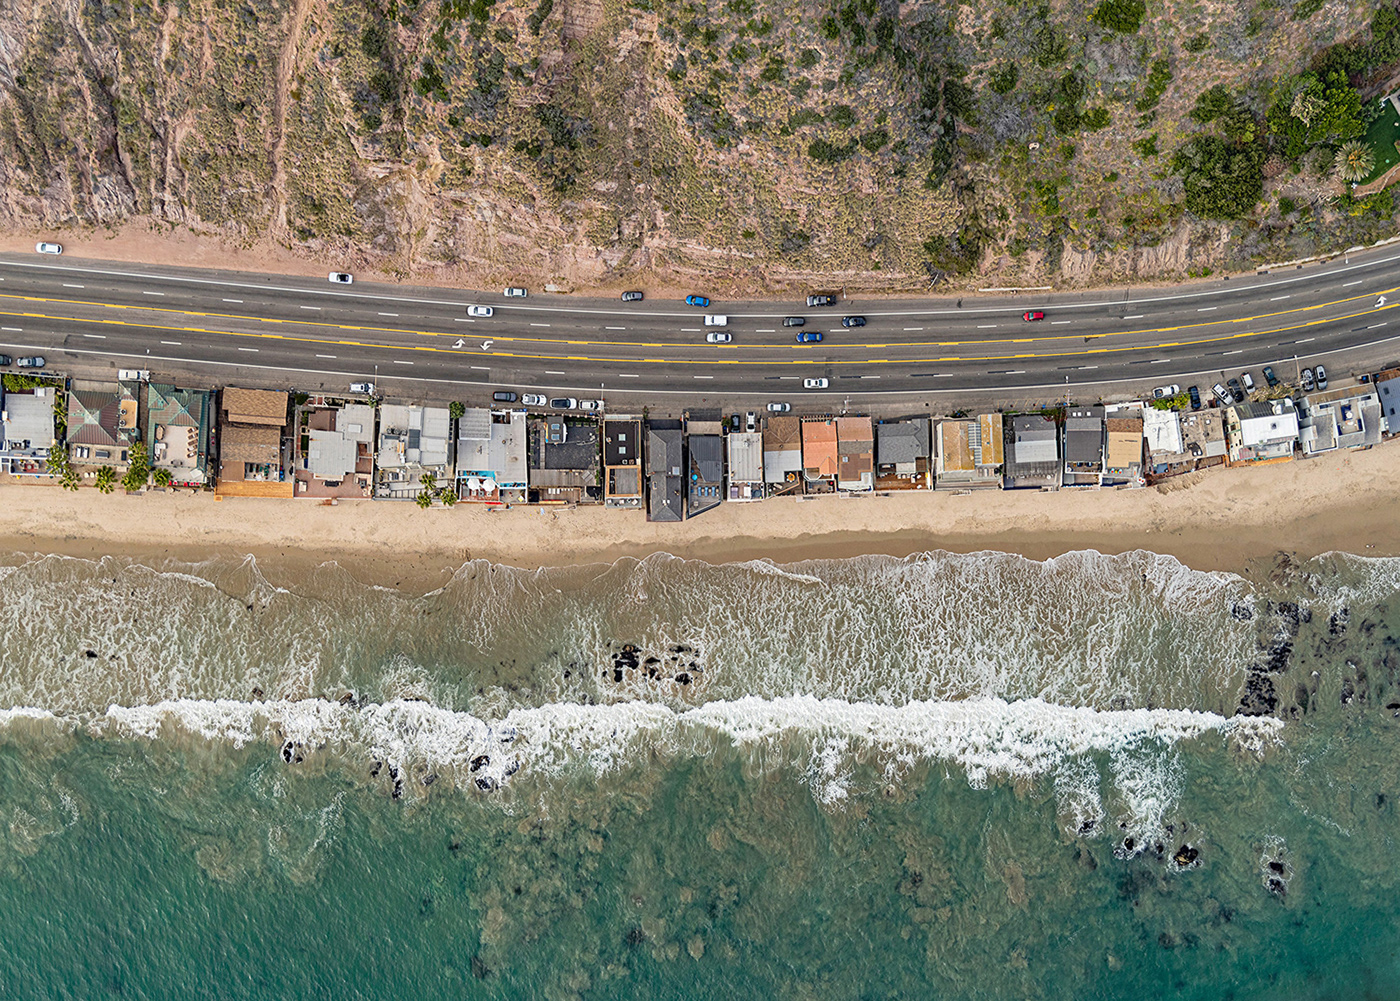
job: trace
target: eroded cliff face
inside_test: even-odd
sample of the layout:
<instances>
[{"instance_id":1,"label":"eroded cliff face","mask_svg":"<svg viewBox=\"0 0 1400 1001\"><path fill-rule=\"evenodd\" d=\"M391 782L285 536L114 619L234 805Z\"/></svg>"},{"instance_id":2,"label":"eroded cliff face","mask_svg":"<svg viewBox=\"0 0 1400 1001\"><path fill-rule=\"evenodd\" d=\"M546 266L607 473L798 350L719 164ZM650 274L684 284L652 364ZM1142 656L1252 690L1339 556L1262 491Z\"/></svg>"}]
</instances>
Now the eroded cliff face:
<instances>
[{"instance_id":1,"label":"eroded cliff face","mask_svg":"<svg viewBox=\"0 0 1400 1001\"><path fill-rule=\"evenodd\" d=\"M993 3L772 0L475 0L16 0L0 17L0 227L102 227L145 217L250 244L267 236L315 255L409 275L446 271L587 285L645 272L677 279L703 273L715 288L782 289L815 274L865 287L926 287L931 259L964 256L972 283L1176 274L1231 253L1225 229L1184 220L1164 159L1196 94L1221 79L1236 84L1301 66L1316 47L1364 28L1374 3L1335 4L1305 27L1275 11L1262 26L1240 4L1154 2L1139 33L1113 36L1092 29L1084 0L1060 0L1034 9ZM1061 79L1080 80L1079 106L1109 109L1109 126L1064 137L1048 127ZM1148 67L1164 59L1173 72L1148 121L1134 109L1148 83ZM1193 30L1211 36L1211 49L1191 54L1180 47ZM1142 155L1135 146L1149 130L1161 136L1162 155ZM1020 81L1003 95L988 84L1014 64Z\"/></svg>"}]
</instances>

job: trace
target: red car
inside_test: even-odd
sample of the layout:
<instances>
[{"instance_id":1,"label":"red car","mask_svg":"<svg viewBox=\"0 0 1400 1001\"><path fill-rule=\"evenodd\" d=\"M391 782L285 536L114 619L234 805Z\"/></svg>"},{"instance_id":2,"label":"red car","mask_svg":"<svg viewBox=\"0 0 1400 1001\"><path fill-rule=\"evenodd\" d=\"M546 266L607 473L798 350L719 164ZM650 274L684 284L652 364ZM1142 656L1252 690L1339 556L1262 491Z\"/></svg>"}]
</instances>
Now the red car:
<instances>
[{"instance_id":1,"label":"red car","mask_svg":"<svg viewBox=\"0 0 1400 1001\"><path fill-rule=\"evenodd\" d=\"M1034 321L1043 320L1044 316L1044 313L1040 311L1028 311L1023 314L1023 321Z\"/></svg>"}]
</instances>

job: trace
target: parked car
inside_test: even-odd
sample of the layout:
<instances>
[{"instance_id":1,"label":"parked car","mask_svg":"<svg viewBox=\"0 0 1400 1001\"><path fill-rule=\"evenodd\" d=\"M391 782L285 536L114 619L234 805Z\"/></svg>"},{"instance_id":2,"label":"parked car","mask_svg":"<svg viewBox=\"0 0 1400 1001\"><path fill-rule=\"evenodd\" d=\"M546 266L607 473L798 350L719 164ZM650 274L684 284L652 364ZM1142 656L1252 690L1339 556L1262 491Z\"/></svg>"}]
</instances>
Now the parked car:
<instances>
[{"instance_id":1,"label":"parked car","mask_svg":"<svg viewBox=\"0 0 1400 1001\"><path fill-rule=\"evenodd\" d=\"M837 300L835 295L829 294L812 294L807 296L806 300L806 304L809 308L814 307L832 306L836 304Z\"/></svg>"},{"instance_id":2,"label":"parked car","mask_svg":"<svg viewBox=\"0 0 1400 1001\"><path fill-rule=\"evenodd\" d=\"M829 379L822 377L820 378L805 378L803 384L805 389L826 389L829 385Z\"/></svg>"},{"instance_id":3,"label":"parked car","mask_svg":"<svg viewBox=\"0 0 1400 1001\"><path fill-rule=\"evenodd\" d=\"M522 395L521 401L524 406L531 406L542 407L547 405L547 399L544 395L527 393Z\"/></svg>"},{"instance_id":4,"label":"parked car","mask_svg":"<svg viewBox=\"0 0 1400 1001\"><path fill-rule=\"evenodd\" d=\"M628 302L642 301L644 297L643 291L633 290L631 291L625 291L621 296L621 301Z\"/></svg>"},{"instance_id":5,"label":"parked car","mask_svg":"<svg viewBox=\"0 0 1400 1001\"><path fill-rule=\"evenodd\" d=\"M42 356L27 356L19 358L16 364L20 368L44 368L46 359Z\"/></svg>"},{"instance_id":6,"label":"parked car","mask_svg":"<svg viewBox=\"0 0 1400 1001\"><path fill-rule=\"evenodd\" d=\"M125 382L150 382L150 374L149 370L138 370L118 369L118 381Z\"/></svg>"},{"instance_id":7,"label":"parked car","mask_svg":"<svg viewBox=\"0 0 1400 1001\"><path fill-rule=\"evenodd\" d=\"M576 399L572 398L554 398L549 401L549 405L551 409L562 410L573 410L577 405Z\"/></svg>"},{"instance_id":8,"label":"parked car","mask_svg":"<svg viewBox=\"0 0 1400 1001\"><path fill-rule=\"evenodd\" d=\"M604 401L600 400L580 400L577 405L578 409L590 412L601 412L604 408Z\"/></svg>"},{"instance_id":9,"label":"parked car","mask_svg":"<svg viewBox=\"0 0 1400 1001\"><path fill-rule=\"evenodd\" d=\"M727 315L721 314L706 314L704 317L704 326L709 327L723 327L727 325Z\"/></svg>"},{"instance_id":10,"label":"parked car","mask_svg":"<svg viewBox=\"0 0 1400 1001\"><path fill-rule=\"evenodd\" d=\"M1190 399L1190 404L1193 411L1202 409L1202 403L1198 387L1194 385L1188 387L1188 395Z\"/></svg>"},{"instance_id":11,"label":"parked car","mask_svg":"<svg viewBox=\"0 0 1400 1001\"><path fill-rule=\"evenodd\" d=\"M62 253L62 245L50 242L41 242L36 245L36 252L42 254L50 254L57 255Z\"/></svg>"},{"instance_id":12,"label":"parked car","mask_svg":"<svg viewBox=\"0 0 1400 1001\"><path fill-rule=\"evenodd\" d=\"M507 391L497 391L493 393L493 402L513 403L517 402L518 397L516 393Z\"/></svg>"},{"instance_id":13,"label":"parked car","mask_svg":"<svg viewBox=\"0 0 1400 1001\"><path fill-rule=\"evenodd\" d=\"M805 318L798 316L789 316L784 318L782 326L787 327L801 327L805 325Z\"/></svg>"},{"instance_id":14,"label":"parked car","mask_svg":"<svg viewBox=\"0 0 1400 1001\"><path fill-rule=\"evenodd\" d=\"M823 333L815 331L804 331L795 335L796 343L802 344L809 343L820 343L823 339Z\"/></svg>"},{"instance_id":15,"label":"parked car","mask_svg":"<svg viewBox=\"0 0 1400 1001\"><path fill-rule=\"evenodd\" d=\"M1214 394L1218 403L1222 406L1229 404L1232 399L1230 392L1224 385L1217 383L1211 388Z\"/></svg>"},{"instance_id":16,"label":"parked car","mask_svg":"<svg viewBox=\"0 0 1400 1001\"><path fill-rule=\"evenodd\" d=\"M489 318L493 316L493 308L488 306L476 305L471 305L467 307L467 316L476 317Z\"/></svg>"},{"instance_id":17,"label":"parked car","mask_svg":"<svg viewBox=\"0 0 1400 1001\"><path fill-rule=\"evenodd\" d=\"M522 298L527 297L528 293L526 288L520 287L507 287L503 293L505 297L517 297Z\"/></svg>"},{"instance_id":18,"label":"parked car","mask_svg":"<svg viewBox=\"0 0 1400 1001\"><path fill-rule=\"evenodd\" d=\"M328 276L328 280L333 283L349 285L353 283L353 277L350 273L338 272L331 272Z\"/></svg>"},{"instance_id":19,"label":"parked car","mask_svg":"<svg viewBox=\"0 0 1400 1001\"><path fill-rule=\"evenodd\" d=\"M1044 320L1044 313L1041 311L1026 311L1023 315L1023 320L1028 322L1033 321Z\"/></svg>"},{"instance_id":20,"label":"parked car","mask_svg":"<svg viewBox=\"0 0 1400 1001\"><path fill-rule=\"evenodd\" d=\"M1154 399L1169 399L1181 394L1180 386L1176 384L1172 384L1166 386L1158 387L1153 390L1153 395Z\"/></svg>"},{"instance_id":21,"label":"parked car","mask_svg":"<svg viewBox=\"0 0 1400 1001\"><path fill-rule=\"evenodd\" d=\"M706 339L707 343L728 343L732 342L732 335L725 331L711 331L706 334Z\"/></svg>"},{"instance_id":22,"label":"parked car","mask_svg":"<svg viewBox=\"0 0 1400 1001\"><path fill-rule=\"evenodd\" d=\"M711 301L706 297L692 294L686 297L685 304L702 308L709 307Z\"/></svg>"},{"instance_id":23,"label":"parked car","mask_svg":"<svg viewBox=\"0 0 1400 1001\"><path fill-rule=\"evenodd\" d=\"M1315 377L1318 390L1326 390L1328 383L1328 379L1326 371L1323 365L1320 364L1315 367Z\"/></svg>"},{"instance_id":24,"label":"parked car","mask_svg":"<svg viewBox=\"0 0 1400 1001\"><path fill-rule=\"evenodd\" d=\"M733 432L738 432L741 427L741 419L740 414L736 413L730 416L730 430Z\"/></svg>"},{"instance_id":25,"label":"parked car","mask_svg":"<svg viewBox=\"0 0 1400 1001\"><path fill-rule=\"evenodd\" d=\"M1312 368L1306 368L1302 370L1300 377L1300 386L1303 392L1311 392L1314 387L1314 378Z\"/></svg>"},{"instance_id":26,"label":"parked car","mask_svg":"<svg viewBox=\"0 0 1400 1001\"><path fill-rule=\"evenodd\" d=\"M1263 373L1267 386L1272 388L1278 385L1280 381L1270 366L1264 366Z\"/></svg>"},{"instance_id":27,"label":"parked car","mask_svg":"<svg viewBox=\"0 0 1400 1001\"><path fill-rule=\"evenodd\" d=\"M791 408L789 403L784 402L770 402L767 406L767 411L771 413L784 413L789 412Z\"/></svg>"},{"instance_id":28,"label":"parked car","mask_svg":"<svg viewBox=\"0 0 1400 1001\"><path fill-rule=\"evenodd\" d=\"M1238 403L1244 402L1246 395L1238 379L1236 378L1230 378L1227 382L1227 386L1235 402Z\"/></svg>"},{"instance_id":29,"label":"parked car","mask_svg":"<svg viewBox=\"0 0 1400 1001\"><path fill-rule=\"evenodd\" d=\"M745 416L745 427L746 431L751 433L755 431L757 420L755 412L747 412Z\"/></svg>"},{"instance_id":30,"label":"parked car","mask_svg":"<svg viewBox=\"0 0 1400 1001\"><path fill-rule=\"evenodd\" d=\"M375 384L372 382L355 382L350 384L350 392L359 394L372 395L375 393Z\"/></svg>"},{"instance_id":31,"label":"parked car","mask_svg":"<svg viewBox=\"0 0 1400 1001\"><path fill-rule=\"evenodd\" d=\"M0 366L8 366L12 364L13 360L11 356L3 354L0 354Z\"/></svg>"},{"instance_id":32,"label":"parked car","mask_svg":"<svg viewBox=\"0 0 1400 1001\"><path fill-rule=\"evenodd\" d=\"M842 318L842 326L847 328L864 327L867 322L865 316L847 316Z\"/></svg>"},{"instance_id":33,"label":"parked car","mask_svg":"<svg viewBox=\"0 0 1400 1001\"><path fill-rule=\"evenodd\" d=\"M1255 384L1249 372L1243 372L1240 377L1242 383L1247 393L1252 393L1255 389Z\"/></svg>"}]
</instances>

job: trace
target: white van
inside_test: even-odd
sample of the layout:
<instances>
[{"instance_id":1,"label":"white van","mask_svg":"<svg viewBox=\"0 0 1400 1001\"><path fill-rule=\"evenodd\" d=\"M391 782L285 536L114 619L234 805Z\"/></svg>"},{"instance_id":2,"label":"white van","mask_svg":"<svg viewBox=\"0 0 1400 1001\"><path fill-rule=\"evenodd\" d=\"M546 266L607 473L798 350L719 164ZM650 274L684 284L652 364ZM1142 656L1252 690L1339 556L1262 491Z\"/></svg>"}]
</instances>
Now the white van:
<instances>
[{"instance_id":1,"label":"white van","mask_svg":"<svg viewBox=\"0 0 1400 1001\"><path fill-rule=\"evenodd\" d=\"M704 317L704 325L708 327L723 327L727 325L727 315L713 314L706 314Z\"/></svg>"}]
</instances>

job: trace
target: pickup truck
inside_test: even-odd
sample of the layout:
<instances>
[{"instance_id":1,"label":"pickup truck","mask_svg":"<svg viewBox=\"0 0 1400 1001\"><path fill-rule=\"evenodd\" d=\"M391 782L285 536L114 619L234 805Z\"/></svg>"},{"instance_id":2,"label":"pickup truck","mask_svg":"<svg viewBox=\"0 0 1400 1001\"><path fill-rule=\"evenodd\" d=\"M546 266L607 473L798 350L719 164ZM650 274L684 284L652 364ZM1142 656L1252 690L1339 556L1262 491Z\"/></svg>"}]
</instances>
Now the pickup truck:
<instances>
[{"instance_id":1,"label":"pickup truck","mask_svg":"<svg viewBox=\"0 0 1400 1001\"><path fill-rule=\"evenodd\" d=\"M723 327L727 325L727 315L719 314L706 314L704 317L704 325L708 327Z\"/></svg>"}]
</instances>

